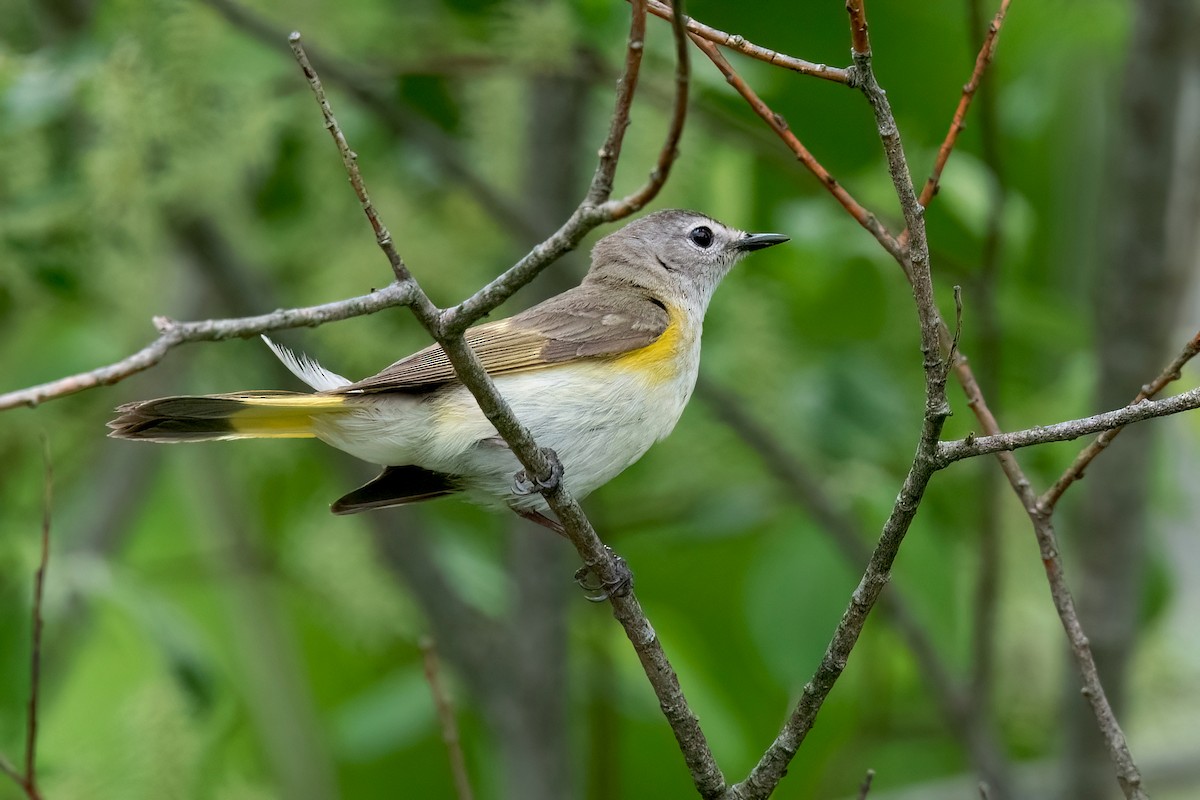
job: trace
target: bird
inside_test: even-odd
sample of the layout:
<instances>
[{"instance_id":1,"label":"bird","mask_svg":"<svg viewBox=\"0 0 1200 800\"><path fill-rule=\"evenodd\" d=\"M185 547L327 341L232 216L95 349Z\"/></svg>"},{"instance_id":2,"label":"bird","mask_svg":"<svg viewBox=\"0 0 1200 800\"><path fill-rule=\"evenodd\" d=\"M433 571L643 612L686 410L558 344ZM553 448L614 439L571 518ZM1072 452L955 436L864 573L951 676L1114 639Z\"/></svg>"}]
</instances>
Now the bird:
<instances>
[{"instance_id":1,"label":"bird","mask_svg":"<svg viewBox=\"0 0 1200 800\"><path fill-rule=\"evenodd\" d=\"M591 266L580 284L515 315L469 328L464 337L514 412L539 444L556 454L566 490L581 499L619 474L674 429L694 390L699 368L703 319L717 285L746 254L790 240L783 234L742 232L694 210L670 209L649 214L598 240L591 253ZM353 382L263 336L277 358L313 392L250 391L198 396L175 396L123 404L108 425L113 438L167 443L256 438L316 438L357 458L384 467L376 478L332 503L331 511L338 515L418 502L459 493L484 506L506 508L562 534L542 494L525 478L519 462L457 377L443 349L436 343L397 361L371 377Z\"/></svg>"}]
</instances>

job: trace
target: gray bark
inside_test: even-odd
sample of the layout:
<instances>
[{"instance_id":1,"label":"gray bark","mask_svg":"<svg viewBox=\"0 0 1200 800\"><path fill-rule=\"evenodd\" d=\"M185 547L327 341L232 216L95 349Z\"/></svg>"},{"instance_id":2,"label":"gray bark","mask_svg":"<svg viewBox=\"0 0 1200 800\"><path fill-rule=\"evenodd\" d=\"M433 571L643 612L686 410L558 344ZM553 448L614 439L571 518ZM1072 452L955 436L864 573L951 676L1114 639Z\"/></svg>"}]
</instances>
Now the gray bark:
<instances>
[{"instance_id":1,"label":"gray bark","mask_svg":"<svg viewBox=\"0 0 1200 800\"><path fill-rule=\"evenodd\" d=\"M1194 54L1200 23L1200 5L1190 0L1138 0L1119 110L1117 140L1111 155L1114 177L1100 230L1107 231L1107 256L1095 301L1099 365L1098 404L1108 409L1129 401L1171 356L1180 297L1185 297L1190 261L1184 254L1194 248L1197 210L1194 186L1200 179L1193 153L1195 133L1181 130L1180 107L1187 82L1200 66ZM1119 716L1128 707L1128 667L1136 642L1149 535L1153 524L1147 496L1156 425L1132 427L1090 469L1079 524L1074 570L1080 576L1079 609L1105 689ZM1067 797L1095 799L1118 795L1109 756L1089 708L1078 696L1077 679L1072 678L1067 696Z\"/></svg>"}]
</instances>

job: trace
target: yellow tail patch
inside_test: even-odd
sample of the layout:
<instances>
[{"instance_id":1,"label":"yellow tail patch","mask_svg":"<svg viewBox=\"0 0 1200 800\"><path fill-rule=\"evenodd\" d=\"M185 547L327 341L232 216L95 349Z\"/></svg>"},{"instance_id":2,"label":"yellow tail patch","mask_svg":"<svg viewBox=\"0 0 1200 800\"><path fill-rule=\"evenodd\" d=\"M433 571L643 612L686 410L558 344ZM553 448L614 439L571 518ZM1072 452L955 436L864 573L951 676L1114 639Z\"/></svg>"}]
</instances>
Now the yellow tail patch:
<instances>
[{"instance_id":1,"label":"yellow tail patch","mask_svg":"<svg viewBox=\"0 0 1200 800\"><path fill-rule=\"evenodd\" d=\"M230 396L240 402L241 407L228 418L229 425L236 434L258 438L311 438L315 436L313 429L313 416L341 410L347 401L344 397L321 395L307 395L262 393L258 394L241 394Z\"/></svg>"}]
</instances>

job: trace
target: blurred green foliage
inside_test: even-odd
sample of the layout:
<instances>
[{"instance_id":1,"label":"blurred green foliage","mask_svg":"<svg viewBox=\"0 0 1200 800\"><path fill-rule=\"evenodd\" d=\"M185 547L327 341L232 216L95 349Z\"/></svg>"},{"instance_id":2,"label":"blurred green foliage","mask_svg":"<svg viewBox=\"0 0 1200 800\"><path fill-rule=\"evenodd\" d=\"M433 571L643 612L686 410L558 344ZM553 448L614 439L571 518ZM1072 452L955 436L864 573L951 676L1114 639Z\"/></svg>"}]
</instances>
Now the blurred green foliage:
<instances>
[{"instance_id":1,"label":"blurred green foliage","mask_svg":"<svg viewBox=\"0 0 1200 800\"><path fill-rule=\"evenodd\" d=\"M294 767L353 798L452 796L449 771L416 640L427 625L412 598L375 555L362 519L329 517L326 504L349 487L344 456L312 441L277 441L154 450L102 436L112 406L151 395L293 387L256 340L174 350L162 366L121 383L0 416L0 753L20 758L28 673L29 598L41 509L40 435L48 435L55 470L54 541L47 607L41 769L47 798L263 798L285 796L288 757L314 757ZM230 316L357 295L390 279L284 39L267 47L200 2L177 0L17 3L0 20L0 354L7 390L121 359L153 337L150 316ZM741 395L751 412L814 470L871 541L891 506L917 437L922 381L912 300L897 268L769 134L697 51L690 122L673 176L654 207L692 206L745 229L784 231L794 242L757 256L724 284L709 313L703 373ZM587 502L599 530L633 565L640 595L729 778L752 767L815 666L859 576L740 438L695 400L674 434ZM1088 294L1095 265L1103 155L1129 20L1123 1L1016 3L992 74L1007 190L1001 282L995 289L1003 356L988 396L1013 427L1090 414L1092 363ZM249 3L277 26L352 64L403 114L432 126L476 174L517 207L529 172L565 168L527 155L534 76L583 75L588 91L579 198L607 124L629 11L619 0L278 3ZM880 792L967 768L906 648L882 618L874 619L777 796L795 798L851 795L869 766ZM378 206L413 271L438 304L459 300L519 257L536 239L501 225L416 137L399 135L334 82L327 88ZM634 655L605 610L576 599L571 605L571 766L581 787L591 754L613 752L620 796L691 797L689 778ZM1055 754L1062 647L1031 536L1016 503L1004 497L1004 588L995 698L1001 735L1013 756L1034 760ZM870 4L877 70L896 110L916 176L925 175L972 65L979 32L968 32L963 0ZM961 672L968 660L982 462L937 476L895 570L945 658ZM896 208L867 106L855 92L735 57L735 65L837 178L898 231ZM953 283L965 288L963 351L979 352L980 254L993 175L969 126L928 216L935 277L945 311ZM513 602L505 561L510 537L545 536L449 500L389 513L398 536L423 536L472 606L499 615ZM839 66L849 59L843 4L763 1L750 5L692 1L695 17L780 51ZM366 375L426 341L406 312L395 311L280 337L348 376ZM1126 729L1169 729L1196 704L1197 663L1171 650L1172 571L1163 566L1156 581L1145 671L1178 687L1179 702L1146 701ZM669 28L651 19L647 59L616 190L641 182L660 144L671 85ZM449 669L477 793L497 797L499 767L492 735ZM604 749L588 739L591 674L608 663L617 733ZM1062 444L1023 457L1032 477L1045 483L1075 452ZM189 230L228 244L227 275L202 264ZM956 391L947 436L964 436L975 424ZM517 309L545 290L545 277L505 307ZM1166 423L1194 443L1194 421Z\"/></svg>"}]
</instances>

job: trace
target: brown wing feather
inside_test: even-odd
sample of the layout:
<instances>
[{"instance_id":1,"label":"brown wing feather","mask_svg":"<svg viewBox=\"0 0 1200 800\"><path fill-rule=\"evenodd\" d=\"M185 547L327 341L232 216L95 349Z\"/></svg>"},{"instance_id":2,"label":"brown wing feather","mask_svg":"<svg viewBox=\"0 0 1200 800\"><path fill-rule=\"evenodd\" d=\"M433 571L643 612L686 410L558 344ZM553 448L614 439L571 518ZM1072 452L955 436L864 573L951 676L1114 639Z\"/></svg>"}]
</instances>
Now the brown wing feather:
<instances>
[{"instance_id":1,"label":"brown wing feather","mask_svg":"<svg viewBox=\"0 0 1200 800\"><path fill-rule=\"evenodd\" d=\"M650 295L625 289L618 291L595 284L584 284L512 317L471 328L464 335L490 375L497 375L533 369L580 358L614 356L648 346L658 339L670 324L665 306ZM336 393L364 393L425 391L455 380L453 369L440 345L434 344L391 365L376 375L339 389ZM621 303L613 301L614 293L620 295Z\"/></svg>"}]
</instances>

